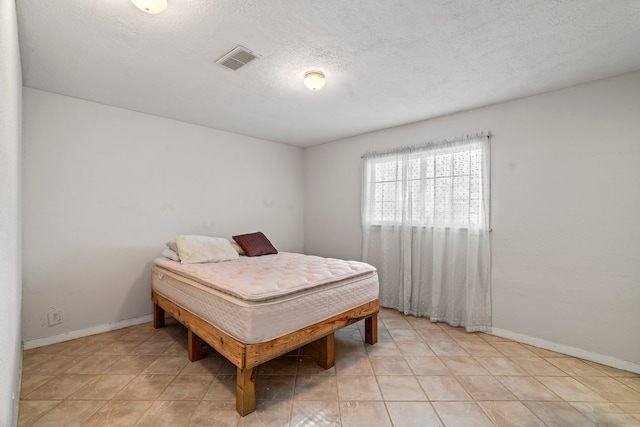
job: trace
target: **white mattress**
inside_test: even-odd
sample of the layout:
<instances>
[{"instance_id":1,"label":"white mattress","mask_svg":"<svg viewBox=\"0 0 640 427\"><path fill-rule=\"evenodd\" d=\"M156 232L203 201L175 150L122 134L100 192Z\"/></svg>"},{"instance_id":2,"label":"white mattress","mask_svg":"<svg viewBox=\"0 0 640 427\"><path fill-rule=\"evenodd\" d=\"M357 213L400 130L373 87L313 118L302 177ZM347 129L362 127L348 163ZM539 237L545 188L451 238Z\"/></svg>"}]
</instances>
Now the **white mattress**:
<instances>
[{"instance_id":1,"label":"white mattress","mask_svg":"<svg viewBox=\"0 0 640 427\"><path fill-rule=\"evenodd\" d=\"M378 278L374 267L364 263L280 252L282 253L257 257L242 257L236 260L212 264L195 264L185 265L163 258L154 260L155 267L152 272L152 286L154 291L190 311L239 341L250 344L268 341L307 326L324 320L378 298Z\"/></svg>"}]
</instances>

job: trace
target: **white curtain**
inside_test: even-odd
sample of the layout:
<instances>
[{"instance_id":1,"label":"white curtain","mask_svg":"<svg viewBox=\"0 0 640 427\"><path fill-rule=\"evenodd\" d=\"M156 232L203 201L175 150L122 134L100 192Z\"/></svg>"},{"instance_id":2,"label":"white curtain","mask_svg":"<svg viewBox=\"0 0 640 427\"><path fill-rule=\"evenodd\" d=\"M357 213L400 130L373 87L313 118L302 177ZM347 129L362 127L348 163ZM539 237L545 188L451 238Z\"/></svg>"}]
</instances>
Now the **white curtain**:
<instances>
[{"instance_id":1,"label":"white curtain","mask_svg":"<svg viewBox=\"0 0 640 427\"><path fill-rule=\"evenodd\" d=\"M363 260L377 267L380 281L380 301L382 306L394 308L408 314L463 327L468 331L487 331L491 325L490 273L491 269L490 208L490 157L489 132L485 132L465 137L383 152L366 153L363 157Z\"/></svg>"}]
</instances>

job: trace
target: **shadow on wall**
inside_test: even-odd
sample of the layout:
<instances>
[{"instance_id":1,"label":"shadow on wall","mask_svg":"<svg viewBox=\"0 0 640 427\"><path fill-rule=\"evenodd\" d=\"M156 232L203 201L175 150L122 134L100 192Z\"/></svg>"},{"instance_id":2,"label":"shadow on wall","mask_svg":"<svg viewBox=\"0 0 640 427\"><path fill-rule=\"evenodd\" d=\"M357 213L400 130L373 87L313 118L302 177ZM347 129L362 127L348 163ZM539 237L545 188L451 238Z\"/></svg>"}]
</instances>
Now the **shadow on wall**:
<instances>
[{"instance_id":1,"label":"shadow on wall","mask_svg":"<svg viewBox=\"0 0 640 427\"><path fill-rule=\"evenodd\" d=\"M127 295L124 299L118 315L119 320L126 320L130 318L145 316L153 313L153 305L151 301L151 270L153 263L153 259L159 257L161 250L158 250L157 254L151 256L148 261L144 265L140 274L133 282L130 287ZM146 292L146 302L140 300L140 296ZM131 313L137 311L141 312L138 315L131 317Z\"/></svg>"}]
</instances>

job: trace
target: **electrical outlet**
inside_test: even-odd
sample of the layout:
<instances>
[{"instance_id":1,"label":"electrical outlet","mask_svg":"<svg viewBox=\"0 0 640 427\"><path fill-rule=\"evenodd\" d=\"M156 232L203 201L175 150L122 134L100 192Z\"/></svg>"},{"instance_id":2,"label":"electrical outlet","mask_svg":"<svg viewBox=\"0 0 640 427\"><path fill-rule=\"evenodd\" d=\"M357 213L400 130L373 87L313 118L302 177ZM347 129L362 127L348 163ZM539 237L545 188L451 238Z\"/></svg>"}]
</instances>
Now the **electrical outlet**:
<instances>
[{"instance_id":1,"label":"electrical outlet","mask_svg":"<svg viewBox=\"0 0 640 427\"><path fill-rule=\"evenodd\" d=\"M56 308L54 308L49 310L48 315L48 326L51 326L62 323L62 319L60 310Z\"/></svg>"}]
</instances>

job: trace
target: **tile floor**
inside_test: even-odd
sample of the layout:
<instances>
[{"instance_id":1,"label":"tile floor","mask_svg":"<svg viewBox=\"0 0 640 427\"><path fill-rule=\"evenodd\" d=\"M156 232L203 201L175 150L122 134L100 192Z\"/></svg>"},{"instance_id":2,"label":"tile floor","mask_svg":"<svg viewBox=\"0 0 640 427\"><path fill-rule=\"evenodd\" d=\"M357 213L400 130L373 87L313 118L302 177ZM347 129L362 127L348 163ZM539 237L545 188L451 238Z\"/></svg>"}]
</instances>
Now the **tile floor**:
<instances>
[{"instance_id":1,"label":"tile floor","mask_svg":"<svg viewBox=\"0 0 640 427\"><path fill-rule=\"evenodd\" d=\"M263 365L259 370L256 412L242 418L235 411L235 367L209 348L203 360L191 364L186 357L186 329L169 320L166 328L155 331L150 323L31 350L25 351L19 426L355 426L573 426L640 426L640 375L623 371L480 333L469 334L462 330L403 315L393 310L383 309L380 314L378 344L370 346L363 343L363 321L336 333L336 366L326 371L317 366L317 345L310 345Z\"/></svg>"}]
</instances>

